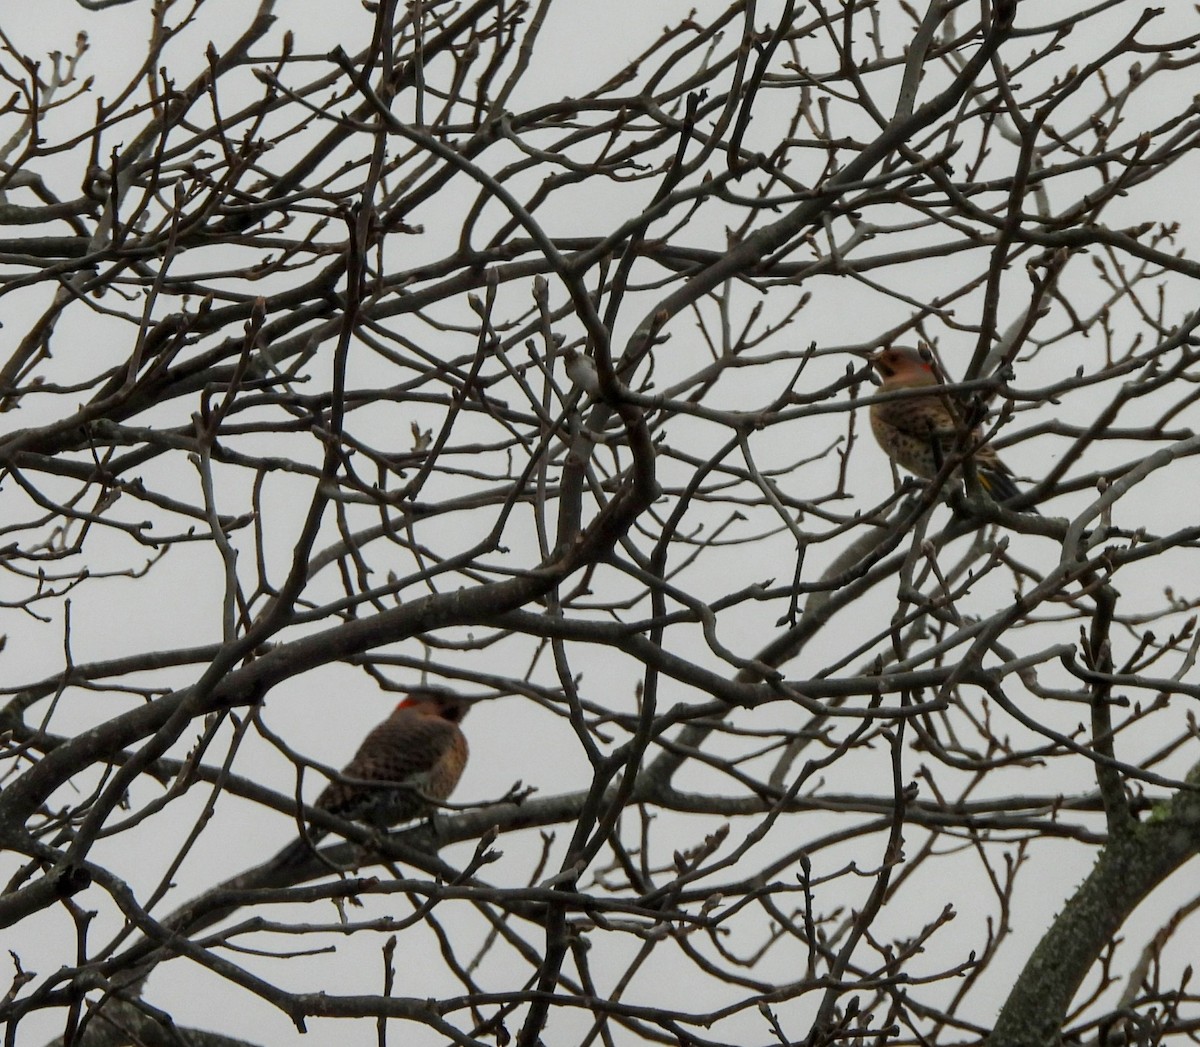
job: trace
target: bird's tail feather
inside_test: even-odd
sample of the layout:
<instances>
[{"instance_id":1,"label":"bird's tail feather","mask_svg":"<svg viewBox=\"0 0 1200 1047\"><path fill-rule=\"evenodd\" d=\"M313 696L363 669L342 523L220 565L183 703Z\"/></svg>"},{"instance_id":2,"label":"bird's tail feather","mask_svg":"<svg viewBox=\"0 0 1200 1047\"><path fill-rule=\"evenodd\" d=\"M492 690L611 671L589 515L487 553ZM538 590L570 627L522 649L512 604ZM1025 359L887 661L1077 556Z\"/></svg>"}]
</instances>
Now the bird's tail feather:
<instances>
[{"instance_id":1,"label":"bird's tail feather","mask_svg":"<svg viewBox=\"0 0 1200 1047\"><path fill-rule=\"evenodd\" d=\"M297 867L306 863L314 851L315 840L298 837L276 854L267 864L272 870L279 870Z\"/></svg>"},{"instance_id":2,"label":"bird's tail feather","mask_svg":"<svg viewBox=\"0 0 1200 1047\"><path fill-rule=\"evenodd\" d=\"M1003 503L1009 501L1022 493L1020 489L1008 474L997 470L980 468L977 472L978 478L982 487L996 502ZM1040 515L1035 507L1029 507L1021 511Z\"/></svg>"}]
</instances>

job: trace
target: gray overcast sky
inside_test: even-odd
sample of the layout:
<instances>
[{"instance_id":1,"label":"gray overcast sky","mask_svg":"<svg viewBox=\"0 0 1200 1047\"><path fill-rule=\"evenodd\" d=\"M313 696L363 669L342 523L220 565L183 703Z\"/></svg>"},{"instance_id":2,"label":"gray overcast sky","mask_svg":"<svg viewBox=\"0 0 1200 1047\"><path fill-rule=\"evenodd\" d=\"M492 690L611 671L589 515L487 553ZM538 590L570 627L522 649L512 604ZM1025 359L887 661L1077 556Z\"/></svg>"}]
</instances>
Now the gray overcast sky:
<instances>
[{"instance_id":1,"label":"gray overcast sky","mask_svg":"<svg viewBox=\"0 0 1200 1047\"><path fill-rule=\"evenodd\" d=\"M168 564L133 584L127 578L81 590L72 607L72 656L78 661L218 639L223 583L213 548L196 545L173 550ZM553 3L528 76L511 102L522 109L589 90L695 7L703 23L725 3L569 2ZM455 799L473 801L500 796L519 778L548 796L584 787L590 771L566 724L528 703L501 700L484 704L465 722L473 756ZM389 707L389 696L364 691L358 669L328 666L293 679L269 694L264 720L299 751L338 767ZM146 3L88 13L69 0L44 0L34 16L6 19L9 44L34 58L71 50L76 32L86 30L90 44L78 74L96 77L91 96L113 98L144 52L149 20ZM187 1025L219 1028L265 1042L285 1042L290 1026L277 1010L196 967L176 965L154 977L151 999ZM289 839L293 828L248 804L223 801L206 833L220 842L174 876L179 900L259 860ZM883 305L869 285L827 279L793 331L824 350L854 344L903 317L908 307L895 300ZM253 53L276 56L284 28L294 31L296 52L312 54L315 66L335 44L356 53L369 41L374 17L357 2L292 0L277 5L278 25ZM963 936L980 936L986 913L972 905L982 887L968 855L947 860L938 890L914 890L880 925L898 935L915 930L954 903ZM376 991L379 981L378 939L336 939L341 962L333 965L291 960L264 965L270 976L291 988L346 993ZM1048 841L1037 848L1038 890L1020 895L1012 917L1036 933L1045 927L1092 862L1090 851ZM60 609L44 623L10 610L4 622L6 679L35 680L62 669L64 620ZM250 5L240 0L207 0L198 18L166 51L169 75L182 85L203 66L209 40L222 53L243 30ZM1183 220L1180 245L1194 244L1194 160L1164 175L1157 190L1114 203L1108 223ZM558 236L603 233L646 201L646 187L615 186L552 209ZM730 590L729 578L785 581L792 569L785 535L778 543L751 550L736 547L710 561L725 568L690 583L711 600ZM173 816L98 845L96 854L127 857L129 847L142 848L152 884L157 861L189 833L205 796L196 791L176 803ZM27 969L50 972L72 951L73 929L58 909L20 923L15 944ZM640 667L592 649L576 655L584 690L618 709L633 709ZM459 233L462 199L449 193L416 217L426 236L404 240L402 249L437 256ZM129 352L119 328L80 311L66 321L56 337L116 363ZM664 962L656 955L629 1000L689 999L692 968ZM722 622L721 641L744 658L757 651L782 609L771 605ZM487 869L493 883L522 884L535 867L541 840L532 833L502 839L503 859ZM426 962L407 936L398 974L405 996L449 993L440 964ZM1174 475L1144 487L1163 529L1195 518L1191 492L1181 493ZM746 141L765 151L790 112L792 100L764 90ZM976 991L998 1003L1026 956L1030 937L1018 937ZM8 297L1 340L19 339L46 302L42 288ZM527 647L501 644L463 659L482 671L520 677L526 671ZM67 695L56 714L56 730L81 729L112 714L81 691ZM852 492L864 500L893 481L882 457L857 453L850 470ZM600 935L606 948L593 950L597 981L610 985L627 966L636 942ZM768 402L793 369L790 361L732 388L747 410ZM1077 772L1057 763L1048 769L1016 768L993 779L999 792L1015 777L1042 773L1037 792L1078 791ZM293 787L290 764L256 737L247 748L262 779L285 792ZM1067 352L1041 357L1017 373L1017 385L1030 388L1071 373L1078 362ZM655 388L692 372L699 349L686 345L691 329L681 322L671 332L679 364L665 354ZM661 825L661 844L689 847L723 820L682 816ZM1171 4L1146 38L1200 31L1193 5ZM668 430L668 438L701 454L721 436L701 422L682 419ZM78 164L50 159L38 168L55 191L68 198L78 193ZM1126 930L1139 943L1178 899L1153 896ZM1019 475L1044 473L1048 442L1029 441L1009 456ZM44 138L61 139L92 110L86 102L64 107L48 120ZM125 561L129 552L118 539L97 539L90 550L96 572ZM5 424L25 427L52 420L60 405L32 399ZM268 510L283 520L308 498L305 484L279 487ZM763 1020L753 1009L724 1027L721 1035L763 1042ZM795 422L796 446L822 448L834 439L816 419ZM947 333L938 350L950 366L965 367L974 339ZM447 916L448 933L475 940L487 934L482 920L457 910ZM1160 598L1164 579L1144 574L1122 596L1151 606ZM1083 393L1057 406L1058 420L1087 423L1095 404ZM1164 113L1190 104L1191 87L1178 78L1154 100ZM313 1022L305 1044L347 1043L338 1022ZM591 1018L559 1018L550 1030L563 1043L575 1043ZM436 412L413 407L398 419L381 410L380 425L434 424ZM754 445L765 463L796 459L797 450L763 439ZM1133 127L1163 120L1139 95L1124 116ZM1121 3L1108 16L1114 42L1129 27L1136 5ZM984 605L1012 598L1001 581L987 581L972 595ZM789 677L819 669L828 653L821 649L787 667ZM890 32L911 32L896 6L884 2L881 23ZM719 223L702 215L694 238L710 246L720 241ZM831 354L814 362L814 372L832 381L847 361ZM1039 714L1070 732L1082 713L1038 708ZM918 299L931 278L928 268L914 265L906 292ZM1087 62L1111 41L1066 39ZM56 1030L33 1019L23 1031L24 1042L39 1043ZM753 290L736 288L733 308L744 318L757 301ZM428 332L430 351L452 353L456 335ZM195 494L197 477L182 470L161 482ZM847 648L869 624L855 618L838 626ZM424 1044L442 1040L407 1026L397 1042ZM1081 508L1093 495L1085 492L1055 504L1056 514ZM120 925L107 908L93 931L96 941ZM1005 60L1018 61L1030 46L1018 36L1006 46ZM829 872L854 851L833 848L824 859ZM1045 13L1048 6L1024 4L1018 24ZM758 21L770 25L780 4L759 5ZM766 966L782 983L789 976L782 956ZM620 337L629 338L640 312L628 309ZM447 852L452 861L463 864L473 848L464 844ZM1078 99L1082 116L1100 89L1095 86ZM73 361L62 354L49 365L68 375ZM761 846L781 853L795 841L771 839ZM247 69L242 77L247 93L261 90ZM660 702L700 700L679 690ZM1059 4L1055 18L1090 5ZM748 713L736 720L752 728L763 721ZM331 696L339 701L336 723L327 715ZM243 493L232 487L221 494L235 504ZM426 933L422 947L434 955L437 943ZM4 857L0 871L9 875L17 864ZM933 948L929 970L946 959ZM289 543L270 553L286 561ZM335 920L330 908L310 918ZM776 295L766 309L785 309ZM125 144L119 133L105 147ZM533 528L522 536L534 548ZM367 1043L366 1026L353 1033ZM729 669L713 654L712 667Z\"/></svg>"}]
</instances>

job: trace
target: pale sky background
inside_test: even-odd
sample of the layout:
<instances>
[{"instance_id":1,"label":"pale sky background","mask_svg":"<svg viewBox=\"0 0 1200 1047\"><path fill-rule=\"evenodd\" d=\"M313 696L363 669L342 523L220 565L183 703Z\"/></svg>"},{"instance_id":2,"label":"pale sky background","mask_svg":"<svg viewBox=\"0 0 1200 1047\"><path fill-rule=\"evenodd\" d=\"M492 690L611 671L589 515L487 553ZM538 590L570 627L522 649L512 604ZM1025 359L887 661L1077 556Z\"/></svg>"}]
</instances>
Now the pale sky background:
<instances>
[{"instance_id":1,"label":"pale sky background","mask_svg":"<svg viewBox=\"0 0 1200 1047\"><path fill-rule=\"evenodd\" d=\"M169 566L133 583L125 579L82 588L72 606L72 655L79 662L136 651L218 640L223 579L215 549L200 544L172 551ZM706 12L725 9L725 2L622 0L602 3L576 0L554 5L535 56L534 69L511 104L520 109L536 94L548 101L592 87L694 7ZM586 785L586 761L563 723L517 699L483 703L465 722L473 756L454 798L463 802L501 796L517 778L537 786L541 796L576 790ZM365 732L391 709L388 697L366 687L360 670L333 665L294 679L269 694L263 719L297 749L338 767L351 755ZM148 21L147 3L91 14L68 0L44 0L5 20L4 30L17 49L36 58L55 50L71 51L76 31L86 29L91 45L79 72L96 78L93 96L111 96L143 54ZM187 1026L216 1029L262 1043L291 1043L291 1023L274 1008L180 960L154 975L148 998ZM1012 918L1021 927L977 991L980 1001L990 996L997 1006L1036 938L1092 863L1092 852L1078 845L1042 840L1032 850L1039 869L1018 895ZM260 861L288 841L295 830L278 817L226 799L180 876L169 909L215 881ZM337 44L353 55L369 41L374 17L354 0L288 0L278 5L279 23L254 54L273 54L284 28L296 32L296 52L320 56ZM914 934L950 903L960 913L949 935L981 940L986 909L974 904L982 885L970 879L978 868L968 854L942 859L943 882L904 894L904 903L884 910L879 930ZM798 339L826 348L855 343L906 314L897 304L894 317L878 315L878 298L845 280L814 283L817 298L795 328ZM341 962L320 965L322 982L313 982L305 959L264 963L261 972L293 990L351 993L379 991L381 937L364 935L336 942ZM57 604L47 623L10 609L0 614L0 629L9 639L2 656L9 683L42 678L62 668L64 622ZM1106 223L1183 220L1182 243L1194 243L1196 162L1181 163L1157 180L1155 193L1140 193L1106 213ZM220 52L243 30L250 4L243 0L208 0L197 23L165 52L172 75L182 84L201 66L209 39ZM73 956L73 931L62 910L49 910L21 923L3 947L17 950L26 969L48 973ZM133 846L143 848L148 868L184 839L206 794L199 787L175 805L171 819L156 818L131 835L95 848L96 859ZM589 650L575 653L584 692L617 708L633 708L638 665ZM690 964L674 970L659 950L626 999L652 1003L681 998L696 1010L719 1003L693 999ZM604 231L629 210L630 194L613 189L611 200L600 194L578 210L549 208L556 236ZM755 578L787 579L792 569L785 540L759 549L736 548L707 562L726 564L742 585ZM397 993L417 997L449 992L439 963L427 963L413 943L425 932L402 936L397 959ZM497 844L505 858L485 870L489 881L510 886L526 881L540 848L537 831L503 836ZM722 624L722 641L744 656L761 646L782 608L772 604ZM1143 905L1124 930L1135 950L1180 900L1178 882L1194 877L1195 863ZM1167 524L1194 519L1193 490L1179 491L1177 477L1147 483L1144 494ZM0 348L8 350L45 302L41 287L35 293L6 297ZM291 765L264 743L252 738L240 758L269 784L288 791ZM634 939L599 935L592 956L598 981L609 985L627 965ZM660 814L661 845L692 846L723 820ZM304 1044L374 1043L371 1023L312 1022ZM114 714L110 700L92 706L82 694L71 694L56 715L54 730L78 729ZM1008 772L1022 777L1012 788L1029 789L1027 775L1042 774L1032 792L1081 791L1080 769L1058 761L1044 773L1033 769ZM1129 605L1158 606L1163 584L1175 584L1185 596L1189 579L1166 579L1147 570L1119 586ZM873 486L892 483L882 459L861 446L852 463L852 489L866 496ZM520 677L525 670L526 644L508 644L472 659L473 667ZM793 102L762 92L747 143L768 139ZM62 328L56 342L123 359L129 350L125 341L103 345L105 330ZM1144 36L1177 36L1200 30L1200 21L1192 4L1169 3L1164 17ZM425 241L406 241L404 247L440 255L442 239L458 236L458 214L439 232L435 207L416 217L428 230ZM1018 373L1018 386L1035 387L1075 368L1062 353ZM589 1015L555 1015L545 1039L557 1045L575 1043L590 1023ZM1048 445L1030 441L1015 449L1009 460L1019 474L1037 476L1044 468ZM769 1032L753 1008L720 1032L732 1040L740 1029L747 1045L769 1042ZM89 560L97 569L129 563L129 549L106 537L89 546ZM839 433L815 418L795 423L796 446L823 448ZM671 441L701 454L714 433L681 420L669 430ZM48 420L38 410L58 411L60 405L48 399L3 416L3 425L24 427ZM394 1023L390 1042L419 1045L442 1042L413 1024ZM986 582L971 596L983 606L1011 598L1005 578ZM36 1017L23 1024L21 1043L40 1044L61 1029ZM278 520L308 501L307 483L296 482L293 502L286 501L286 483L276 488ZM482 925L457 909L445 918L450 932L478 940ZM1063 401L1057 417L1086 420L1093 407L1084 393ZM1114 41L1132 23L1140 6L1123 3L1110 13ZM1018 26L1053 9L1057 15L1085 4L1022 4ZM796 679L824 661L825 649L809 652L784 668ZM754 976L789 981L788 956L778 953ZM941 343L944 359L963 367L974 343L964 335L961 344ZM762 461L795 459L800 452L761 441L754 446ZM1038 707L1036 714L1069 731L1081 713ZM95 888L77 901L104 908L98 926L115 929L111 908ZM1176 77L1177 97L1155 95L1164 112L1189 102L1192 89ZM718 576L690 581L693 590L723 593L731 587L725 571ZM1163 113L1143 112L1140 97L1125 115L1132 126L1159 123ZM767 403L777 390L763 384L746 388L743 407ZM1176 321L1196 305L1195 291L1176 295L1170 307ZM77 192L78 166L64 164L65 184L54 187L68 199ZM1049 510L1063 515L1088 503L1086 494L1057 500ZM474 848L468 843L447 850L448 861L462 865ZM628 337L641 312L627 308L617 340ZM830 790L851 790L846 770L831 771ZM836 870L841 852L834 848L820 856L824 874ZM946 959L934 949L913 968L934 970ZM814 362L829 376L842 371L844 357ZM333 908L303 910L303 919L336 920ZM1067 42L1093 57L1104 45L1091 39ZM669 683L660 706L704 696L671 692ZM758 22L773 24L777 4L760 4ZM866 626L854 614L834 627L851 633ZM392 425L429 420L415 406ZM89 107L74 105L53 118L74 121ZM740 840L757 822L750 818L734 825L733 836ZM845 898L846 905L860 905L870 885L864 878L859 895ZM1200 428L1200 408L1176 424ZM195 475L179 475L181 490L196 491ZM676 343L686 343L687 323L671 328ZM920 296L923 274L914 268L912 294ZM794 839L767 840L766 848L795 846ZM1184 753L1168 770L1181 773L1190 762ZM1023 55L1026 46L1018 38L1004 54ZM746 314L755 297L746 290L738 303ZM799 1038L807 1031L797 1017L788 1031ZM655 384L667 386L672 372L665 364ZM0 873L8 877L15 864L0 856ZM524 748L530 739L540 740L536 760ZM329 697L347 698L331 718ZM726 943L737 951L749 951L753 941ZM688 769L678 784L687 788L697 770ZM974 1011L985 1022L992 1016L981 1002ZM43 163L41 171L53 185L54 167ZM693 369L690 357L678 368L681 374ZM69 372L71 359L65 355L57 364ZM793 367L789 362L776 376L783 380ZM291 552L285 543L277 551L281 560ZM1003 774L990 787L1003 792ZM1156 738L1138 739L1153 751ZM560 827L557 857L567 833ZM236 1026L226 1020L231 1010L239 1016ZM13 592L0 590L0 599L15 599ZM0 140L10 133L0 118ZM909 778L919 770L915 763L905 769ZM891 606L875 609L885 620ZM820 835L806 822L802 833Z\"/></svg>"}]
</instances>

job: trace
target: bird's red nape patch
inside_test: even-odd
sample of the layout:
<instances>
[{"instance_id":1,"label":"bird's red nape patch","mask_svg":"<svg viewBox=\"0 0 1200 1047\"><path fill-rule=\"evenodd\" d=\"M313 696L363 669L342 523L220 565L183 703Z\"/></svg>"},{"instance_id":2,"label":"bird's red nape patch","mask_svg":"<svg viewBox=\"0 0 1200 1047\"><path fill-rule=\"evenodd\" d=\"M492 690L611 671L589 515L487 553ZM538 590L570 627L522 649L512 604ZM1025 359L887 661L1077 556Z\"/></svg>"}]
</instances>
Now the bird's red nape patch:
<instances>
[{"instance_id":1,"label":"bird's red nape patch","mask_svg":"<svg viewBox=\"0 0 1200 1047\"><path fill-rule=\"evenodd\" d=\"M917 350L901 347L889 347L878 352L871 359L871 364L884 379L905 375L920 374L936 375L931 362L923 357Z\"/></svg>"},{"instance_id":2,"label":"bird's red nape patch","mask_svg":"<svg viewBox=\"0 0 1200 1047\"><path fill-rule=\"evenodd\" d=\"M441 718L453 723L461 721L467 710L466 703L456 695L449 693L444 693L418 691L409 693L396 707L397 711L408 710L421 715Z\"/></svg>"}]
</instances>

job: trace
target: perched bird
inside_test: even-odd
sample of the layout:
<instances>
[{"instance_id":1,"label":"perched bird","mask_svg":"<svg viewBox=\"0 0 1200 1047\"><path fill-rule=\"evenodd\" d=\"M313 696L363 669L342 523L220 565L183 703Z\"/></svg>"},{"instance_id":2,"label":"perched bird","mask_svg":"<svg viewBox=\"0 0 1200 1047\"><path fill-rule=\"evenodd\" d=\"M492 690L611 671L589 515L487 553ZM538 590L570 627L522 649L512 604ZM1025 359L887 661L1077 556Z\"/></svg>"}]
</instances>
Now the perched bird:
<instances>
[{"instance_id":1,"label":"perched bird","mask_svg":"<svg viewBox=\"0 0 1200 1047\"><path fill-rule=\"evenodd\" d=\"M369 732L356 753L337 778L329 783L319 795L314 806L337 816L382 829L432 814L437 804L449 797L463 772L468 754L467 741L458 724L467 712L467 703L453 692L439 688L414 688L386 719ZM271 865L281 868L301 863L311 854L311 845L329 830L312 825L307 839L299 838L273 858Z\"/></svg>"},{"instance_id":2,"label":"perched bird","mask_svg":"<svg viewBox=\"0 0 1200 1047\"><path fill-rule=\"evenodd\" d=\"M952 455L969 448L980 485L998 502L1007 501L1020 493L1009 470L989 444L977 445L981 433L976 427L961 444L963 421L955 414L949 394L940 390L942 384L930 361L911 348L889 347L871 357L872 365L882 378L881 393L910 389L930 388L939 390L924 396L905 397L872 405L870 411L871 426L877 441L888 456L901 467L923 479L933 478Z\"/></svg>"}]
</instances>

